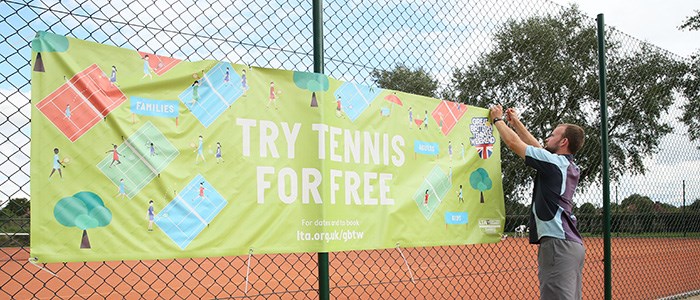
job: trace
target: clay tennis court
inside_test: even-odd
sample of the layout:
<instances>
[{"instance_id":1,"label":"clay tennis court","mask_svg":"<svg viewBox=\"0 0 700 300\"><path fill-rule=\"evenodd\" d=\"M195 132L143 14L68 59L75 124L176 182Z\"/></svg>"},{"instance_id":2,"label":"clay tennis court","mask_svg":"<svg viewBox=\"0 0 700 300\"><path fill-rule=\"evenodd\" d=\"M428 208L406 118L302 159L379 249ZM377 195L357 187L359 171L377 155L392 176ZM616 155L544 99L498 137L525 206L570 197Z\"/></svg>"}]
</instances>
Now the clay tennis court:
<instances>
[{"instance_id":1,"label":"clay tennis court","mask_svg":"<svg viewBox=\"0 0 700 300\"><path fill-rule=\"evenodd\" d=\"M37 103L37 107L70 141L74 142L106 117L113 110L126 101L126 97L117 86L113 85L95 63L84 70L76 74L49 95ZM72 105L70 109L66 109L68 105Z\"/></svg>"},{"instance_id":2,"label":"clay tennis court","mask_svg":"<svg viewBox=\"0 0 700 300\"><path fill-rule=\"evenodd\" d=\"M170 260L53 264L45 265L56 277L27 262L29 249L2 248L0 259L3 270L0 274L1 298L28 299L71 298L156 299L201 299L224 298L283 299L318 298L316 253L273 255L255 255L251 257L247 289L246 284L248 256ZM472 245L468 246L354 251L329 254L331 299L534 299L538 297L536 261L536 247L529 245L525 238L509 238L498 244ZM697 290L700 283L700 239L688 238L616 238L612 240L613 299L653 299ZM604 291L603 266L603 239L588 237L585 241L587 249L584 273L584 299L602 299ZM406 263L410 266L412 274L407 271Z\"/></svg>"}]
</instances>

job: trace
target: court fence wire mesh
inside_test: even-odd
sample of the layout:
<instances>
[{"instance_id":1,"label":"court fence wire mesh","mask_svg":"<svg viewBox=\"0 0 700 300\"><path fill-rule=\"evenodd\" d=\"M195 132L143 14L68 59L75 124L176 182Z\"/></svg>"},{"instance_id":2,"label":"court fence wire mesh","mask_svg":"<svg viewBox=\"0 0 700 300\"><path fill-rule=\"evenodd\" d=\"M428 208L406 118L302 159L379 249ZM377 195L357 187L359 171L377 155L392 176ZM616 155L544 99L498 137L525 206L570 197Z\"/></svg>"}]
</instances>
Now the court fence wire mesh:
<instances>
[{"instance_id":1,"label":"court fence wire mesh","mask_svg":"<svg viewBox=\"0 0 700 300\"><path fill-rule=\"evenodd\" d=\"M210 59L277 69L313 72L312 1L287 0L234 2L213 0L113 1L4 1L0 1L0 264L0 298L133 298L156 299L254 298L319 299L318 259L316 253L237 256L166 260L36 264L29 261L29 190L31 41L39 30L191 61ZM484 107L496 103L516 108L536 138L545 138L557 123L579 123L587 132L587 142L575 159L582 170L582 179L575 196L575 215L587 249L582 292L586 299L603 299L603 210L596 21L575 7L564 7L545 0L516 2L502 0L406 1L351 1L323 0L324 73L335 78ZM700 57L684 58L611 28L606 28L606 42L611 181L612 293L614 299L645 299L687 296L700 293L700 154L698 139L700 88ZM537 299L537 248L526 241L533 173L509 150L502 151L506 211L505 236L499 244L391 249L329 253L330 298L339 299Z\"/></svg>"}]
</instances>

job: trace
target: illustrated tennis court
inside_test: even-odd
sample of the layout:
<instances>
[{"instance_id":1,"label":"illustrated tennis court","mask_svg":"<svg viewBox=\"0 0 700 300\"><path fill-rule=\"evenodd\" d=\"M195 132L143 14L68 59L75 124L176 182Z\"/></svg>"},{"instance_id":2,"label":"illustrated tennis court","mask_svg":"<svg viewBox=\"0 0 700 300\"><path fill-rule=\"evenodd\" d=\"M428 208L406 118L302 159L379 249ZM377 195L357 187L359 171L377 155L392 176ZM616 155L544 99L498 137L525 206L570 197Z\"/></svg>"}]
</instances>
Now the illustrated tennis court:
<instances>
[{"instance_id":1,"label":"illustrated tennis court","mask_svg":"<svg viewBox=\"0 0 700 300\"><path fill-rule=\"evenodd\" d=\"M345 82L335 91L334 95L336 99L341 99L342 107L343 112L347 115L350 120L354 122L370 105L381 92L383 89L374 89L368 86L349 82Z\"/></svg>"},{"instance_id":2,"label":"illustrated tennis court","mask_svg":"<svg viewBox=\"0 0 700 300\"><path fill-rule=\"evenodd\" d=\"M199 100L193 102L194 92L194 87L190 86L179 95L179 98L199 121L206 127L210 125L244 93L241 83L241 78L235 71L231 64L220 62L210 70L204 74L202 78L198 79L200 85L198 89ZM224 81L227 66L229 69L229 82Z\"/></svg>"},{"instance_id":3,"label":"illustrated tennis court","mask_svg":"<svg viewBox=\"0 0 700 300\"><path fill-rule=\"evenodd\" d=\"M443 135L447 136L456 125L467 110L467 106L460 103L442 100L438 105L431 113L432 118L436 121L438 125L442 124L441 129Z\"/></svg>"},{"instance_id":4,"label":"illustrated tennis court","mask_svg":"<svg viewBox=\"0 0 700 300\"><path fill-rule=\"evenodd\" d=\"M163 56L158 55L150 53L138 51L139 55L143 58L147 54L149 57L149 66L158 76L162 75L178 64L178 63L182 61L171 57Z\"/></svg>"},{"instance_id":5,"label":"illustrated tennis court","mask_svg":"<svg viewBox=\"0 0 700 300\"><path fill-rule=\"evenodd\" d=\"M93 64L84 70L76 74L57 89L39 102L36 107L73 143L102 120L113 110L126 101L126 97L118 87L112 84L104 73L97 65Z\"/></svg>"},{"instance_id":6,"label":"illustrated tennis court","mask_svg":"<svg viewBox=\"0 0 700 300\"><path fill-rule=\"evenodd\" d=\"M110 167L113 160L113 155L111 152L106 154L105 158L98 163L97 167L118 187L122 178L124 179L125 192L128 198L132 198L157 176L179 155L179 151L168 140L151 122L147 122L133 134L123 141L117 148L120 158L121 164L114 164ZM155 153L151 155L150 148L150 143L154 144Z\"/></svg>"},{"instance_id":7,"label":"illustrated tennis court","mask_svg":"<svg viewBox=\"0 0 700 300\"><path fill-rule=\"evenodd\" d=\"M183 250L194 240L199 233L203 231L220 211L229 203L206 181L202 175L198 175L190 181L185 188L172 199L165 208L158 213L155 220L156 225ZM200 197L200 182L204 189L204 197Z\"/></svg>"},{"instance_id":8,"label":"illustrated tennis court","mask_svg":"<svg viewBox=\"0 0 700 300\"><path fill-rule=\"evenodd\" d=\"M423 214L428 221L442 202L444 198L452 186L450 178L439 166L435 166L426 177L425 177L420 186L415 192L413 198L422 214ZM428 190L429 197L427 205L424 205L425 190Z\"/></svg>"}]
</instances>

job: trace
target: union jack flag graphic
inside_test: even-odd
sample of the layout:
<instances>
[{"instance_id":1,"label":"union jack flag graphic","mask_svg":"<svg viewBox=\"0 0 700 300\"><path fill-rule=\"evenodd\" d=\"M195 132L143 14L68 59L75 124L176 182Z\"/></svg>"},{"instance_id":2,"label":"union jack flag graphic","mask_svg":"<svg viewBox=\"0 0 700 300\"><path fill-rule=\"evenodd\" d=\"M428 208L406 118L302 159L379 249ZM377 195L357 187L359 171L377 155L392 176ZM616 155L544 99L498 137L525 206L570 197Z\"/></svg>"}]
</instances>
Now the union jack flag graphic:
<instances>
[{"instance_id":1,"label":"union jack flag graphic","mask_svg":"<svg viewBox=\"0 0 700 300\"><path fill-rule=\"evenodd\" d=\"M480 145L475 145L476 148L480 158L485 159L487 159L492 155L493 151L493 144L478 144Z\"/></svg>"}]
</instances>

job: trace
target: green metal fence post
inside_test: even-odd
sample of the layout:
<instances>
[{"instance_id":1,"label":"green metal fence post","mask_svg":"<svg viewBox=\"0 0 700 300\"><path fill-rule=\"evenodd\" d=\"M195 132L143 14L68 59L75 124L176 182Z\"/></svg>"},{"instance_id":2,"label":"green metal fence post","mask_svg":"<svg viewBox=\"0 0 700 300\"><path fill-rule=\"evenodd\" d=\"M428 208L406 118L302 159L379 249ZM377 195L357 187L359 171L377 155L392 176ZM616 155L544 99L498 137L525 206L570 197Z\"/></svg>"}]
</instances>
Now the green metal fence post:
<instances>
[{"instance_id":1,"label":"green metal fence post","mask_svg":"<svg viewBox=\"0 0 700 300\"><path fill-rule=\"evenodd\" d=\"M606 67L605 48L604 25L604 18L603 14L597 14L597 21L598 49L600 87L601 123L602 165L603 169L602 173L603 177L603 200L604 220L603 224L604 238L604 285L605 289L604 294L606 300L612 299L611 290L611 229L610 222L611 218L610 213L610 183L608 153L608 130L607 115L606 92Z\"/></svg>"},{"instance_id":2,"label":"green metal fence post","mask_svg":"<svg viewBox=\"0 0 700 300\"><path fill-rule=\"evenodd\" d=\"M686 220L686 189L685 180L682 180L682 207L681 214L682 216L681 220ZM687 228L684 224L684 226L682 226L683 230L683 237L686 237L687 233Z\"/></svg>"},{"instance_id":3,"label":"green metal fence post","mask_svg":"<svg viewBox=\"0 0 700 300\"><path fill-rule=\"evenodd\" d=\"M323 5L322 0L313 0L313 47L314 69L314 73L324 73L324 57L323 53L324 49L323 44ZM328 253L318 253L318 271L319 293L319 299L324 300L330 299L329 276L329 264Z\"/></svg>"}]
</instances>

